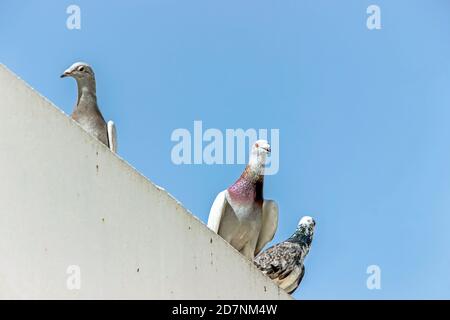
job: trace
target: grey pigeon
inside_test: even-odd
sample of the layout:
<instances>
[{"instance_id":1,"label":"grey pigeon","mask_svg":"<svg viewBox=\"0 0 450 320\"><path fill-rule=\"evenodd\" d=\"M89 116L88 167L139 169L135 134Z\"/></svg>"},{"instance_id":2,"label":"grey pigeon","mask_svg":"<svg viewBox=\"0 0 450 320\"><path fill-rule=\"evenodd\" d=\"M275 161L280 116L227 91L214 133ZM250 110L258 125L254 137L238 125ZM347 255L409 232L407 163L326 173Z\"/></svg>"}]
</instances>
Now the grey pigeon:
<instances>
[{"instance_id":1,"label":"grey pigeon","mask_svg":"<svg viewBox=\"0 0 450 320\"><path fill-rule=\"evenodd\" d=\"M253 261L254 256L261 251L266 244L273 239L278 223L278 207L275 201L263 199L264 168L267 155L270 153L270 146L266 140L258 140L252 146L248 164L239 179L231 186L218 194L211 208L208 220L208 227L212 230L217 233L228 242L237 250L249 259Z\"/></svg>"},{"instance_id":2,"label":"grey pigeon","mask_svg":"<svg viewBox=\"0 0 450 320\"><path fill-rule=\"evenodd\" d=\"M278 285L287 292L291 294L297 289L305 273L304 260L310 249L313 238L315 223L314 219L308 216L304 216L299 222L297 229L293 235L287 240L269 248L258 255L254 260L255 265L265 274L271 278Z\"/></svg>"},{"instance_id":3,"label":"grey pigeon","mask_svg":"<svg viewBox=\"0 0 450 320\"><path fill-rule=\"evenodd\" d=\"M117 134L113 120L106 123L101 113L97 103L95 75L91 66L86 63L80 62L76 62L65 71L61 76L61 78L68 77L72 77L77 81L78 93L78 97L76 105L71 117L81 125L81 127L91 134L111 149L111 151L116 152L117 150Z\"/></svg>"}]
</instances>

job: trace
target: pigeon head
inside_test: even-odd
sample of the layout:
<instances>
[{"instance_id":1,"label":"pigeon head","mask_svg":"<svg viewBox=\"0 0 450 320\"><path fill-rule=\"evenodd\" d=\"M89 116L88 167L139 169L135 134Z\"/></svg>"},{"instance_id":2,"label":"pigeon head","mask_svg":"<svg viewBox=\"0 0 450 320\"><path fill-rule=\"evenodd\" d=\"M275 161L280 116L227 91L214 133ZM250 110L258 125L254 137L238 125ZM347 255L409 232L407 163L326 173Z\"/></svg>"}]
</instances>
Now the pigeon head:
<instances>
[{"instance_id":1,"label":"pigeon head","mask_svg":"<svg viewBox=\"0 0 450 320\"><path fill-rule=\"evenodd\" d=\"M315 226L316 225L315 221L312 217L308 216L305 216L300 219L295 233L287 240L291 242L303 243L307 245L308 247L311 244L313 237Z\"/></svg>"},{"instance_id":2,"label":"pigeon head","mask_svg":"<svg viewBox=\"0 0 450 320\"><path fill-rule=\"evenodd\" d=\"M315 224L316 224L314 219L312 217L308 216L305 216L301 218L298 224L298 228L305 227L314 228Z\"/></svg>"},{"instance_id":3,"label":"pigeon head","mask_svg":"<svg viewBox=\"0 0 450 320\"><path fill-rule=\"evenodd\" d=\"M262 175L264 170L264 166L266 161L267 155L271 153L271 148L269 144L266 140L257 140L252 146L249 159L249 167L252 172L258 175Z\"/></svg>"},{"instance_id":4,"label":"pigeon head","mask_svg":"<svg viewBox=\"0 0 450 320\"><path fill-rule=\"evenodd\" d=\"M64 72L61 76L61 78L68 77L72 77L76 79L78 81L91 81L95 78L93 70L91 66L86 63L82 62L77 62L73 64L67 69Z\"/></svg>"}]
</instances>

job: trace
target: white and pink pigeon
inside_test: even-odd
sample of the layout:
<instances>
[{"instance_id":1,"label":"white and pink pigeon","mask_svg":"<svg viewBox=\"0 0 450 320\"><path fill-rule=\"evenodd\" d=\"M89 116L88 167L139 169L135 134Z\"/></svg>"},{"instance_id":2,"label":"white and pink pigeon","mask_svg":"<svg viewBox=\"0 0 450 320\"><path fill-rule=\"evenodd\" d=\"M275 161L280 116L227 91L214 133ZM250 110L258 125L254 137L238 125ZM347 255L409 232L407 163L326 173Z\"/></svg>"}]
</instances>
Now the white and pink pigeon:
<instances>
[{"instance_id":1,"label":"white and pink pigeon","mask_svg":"<svg viewBox=\"0 0 450 320\"><path fill-rule=\"evenodd\" d=\"M267 156L270 152L270 146L266 140L258 140L253 144L250 155L249 162L239 179L227 189L218 194L211 208L208 220L208 227L223 238L246 257L251 260L263 249L266 244L272 240L276 231L278 223L278 207L275 201L271 200L265 200L263 196L264 173L264 169Z\"/></svg>"}]
</instances>

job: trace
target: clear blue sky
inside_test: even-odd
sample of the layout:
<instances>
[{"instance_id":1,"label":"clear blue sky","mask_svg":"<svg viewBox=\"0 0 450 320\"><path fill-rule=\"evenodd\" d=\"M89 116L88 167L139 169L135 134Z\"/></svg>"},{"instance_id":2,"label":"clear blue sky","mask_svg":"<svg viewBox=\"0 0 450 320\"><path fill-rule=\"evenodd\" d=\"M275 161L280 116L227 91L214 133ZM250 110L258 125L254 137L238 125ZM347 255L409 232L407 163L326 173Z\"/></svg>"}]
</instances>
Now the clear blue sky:
<instances>
[{"instance_id":1,"label":"clear blue sky","mask_svg":"<svg viewBox=\"0 0 450 320\"><path fill-rule=\"evenodd\" d=\"M277 200L280 208L279 226L274 243L291 235L301 215L312 215L318 224L311 252L306 261L306 276L295 298L355 298L359 299L400 298L450 298L450 135L450 2L445 0L423 1L364 1L233 0L221 1L196 0L182 1L162 0L140 1L23 1L1 0L0 5L0 60L67 113L71 113L76 97L75 81L58 77L66 67L78 60L89 62L96 72L99 103L106 118L115 120L119 136L119 154L151 180L165 188L204 222L215 195L235 180L243 169L243 165L174 165L170 159L172 131L177 128L192 129L194 120L202 120L205 128L280 128L280 172L266 179L265 196ZM370 31L366 28L366 8L373 3L381 7L382 30ZM381 290L367 290L366 285L366 267L372 264L382 267ZM67 30L66 25L66 7L74 3L81 7L81 30Z\"/></svg>"}]
</instances>

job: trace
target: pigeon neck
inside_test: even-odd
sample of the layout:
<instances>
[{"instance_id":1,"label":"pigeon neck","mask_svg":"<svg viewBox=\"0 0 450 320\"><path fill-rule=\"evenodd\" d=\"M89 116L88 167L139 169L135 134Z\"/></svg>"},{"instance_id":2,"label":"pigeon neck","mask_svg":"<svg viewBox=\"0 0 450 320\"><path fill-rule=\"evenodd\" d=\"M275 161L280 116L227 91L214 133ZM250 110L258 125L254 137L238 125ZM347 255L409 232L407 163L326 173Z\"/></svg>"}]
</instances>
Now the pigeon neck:
<instances>
[{"instance_id":1,"label":"pigeon neck","mask_svg":"<svg viewBox=\"0 0 450 320\"><path fill-rule=\"evenodd\" d=\"M308 247L310 246L312 242L313 232L311 229L305 226L300 226L296 231L290 238L285 241L289 242L298 243L298 244L305 245Z\"/></svg>"},{"instance_id":2,"label":"pigeon neck","mask_svg":"<svg viewBox=\"0 0 450 320\"><path fill-rule=\"evenodd\" d=\"M264 176L255 173L248 165L245 170L238 180L228 189L228 191L232 199L241 202L255 202L262 203L263 199L263 192Z\"/></svg>"},{"instance_id":3,"label":"pigeon neck","mask_svg":"<svg viewBox=\"0 0 450 320\"><path fill-rule=\"evenodd\" d=\"M91 105L96 106L97 104L95 79L77 79L78 95L78 97L77 106L81 104L86 105Z\"/></svg>"},{"instance_id":4,"label":"pigeon neck","mask_svg":"<svg viewBox=\"0 0 450 320\"><path fill-rule=\"evenodd\" d=\"M258 179L258 178L263 176L264 174L264 167L266 159L266 156L263 154L259 154L251 153L250 157L249 162L245 171L244 174L247 173L247 175L251 178Z\"/></svg>"},{"instance_id":5,"label":"pigeon neck","mask_svg":"<svg viewBox=\"0 0 450 320\"><path fill-rule=\"evenodd\" d=\"M255 185L259 183L263 184L264 179L263 170L263 169L253 167L249 163L246 167L240 178L240 180L245 180L249 182L250 183Z\"/></svg>"},{"instance_id":6,"label":"pigeon neck","mask_svg":"<svg viewBox=\"0 0 450 320\"><path fill-rule=\"evenodd\" d=\"M255 202L262 203L263 201L264 168L265 156L259 154L251 152L249 162L244 171L240 177L233 186L229 187L229 191L231 198L236 200L240 202Z\"/></svg>"}]
</instances>

